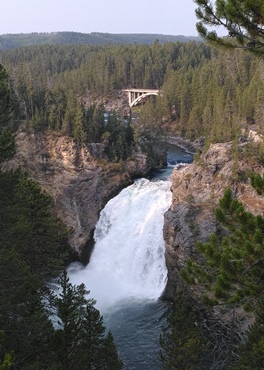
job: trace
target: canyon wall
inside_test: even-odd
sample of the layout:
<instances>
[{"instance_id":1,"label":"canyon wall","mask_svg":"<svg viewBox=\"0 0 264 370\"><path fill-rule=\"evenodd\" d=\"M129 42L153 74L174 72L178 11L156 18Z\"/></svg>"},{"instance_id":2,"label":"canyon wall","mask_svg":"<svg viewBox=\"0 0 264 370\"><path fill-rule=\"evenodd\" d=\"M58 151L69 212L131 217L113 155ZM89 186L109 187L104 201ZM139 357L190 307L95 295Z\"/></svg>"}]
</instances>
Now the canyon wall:
<instances>
[{"instance_id":1,"label":"canyon wall","mask_svg":"<svg viewBox=\"0 0 264 370\"><path fill-rule=\"evenodd\" d=\"M47 193L53 197L55 214L59 216L72 232L70 242L72 246L84 260L88 260L93 242L93 232L99 217L100 212L108 200L115 196L120 190L131 183L134 177L145 176L156 166L164 164L166 160L165 153L160 153L150 156L146 154L140 148L136 148L130 160L123 163L110 163L104 154L104 144L91 144L86 147L80 147L70 137L43 134L34 132L21 126L16 135L16 153L13 158L1 166L6 170L14 169L20 167L27 172L32 179L36 180Z\"/></svg>"},{"instance_id":2,"label":"canyon wall","mask_svg":"<svg viewBox=\"0 0 264 370\"><path fill-rule=\"evenodd\" d=\"M32 179L36 180L47 193L54 198L54 211L72 231L70 243L84 262L88 261L93 243L93 232L101 211L109 199L115 196L123 188L129 185L135 177L146 177L152 169L165 164L166 160L165 153L159 151L150 155L140 148L135 149L132 157L124 163L110 163L104 155L104 144L90 144L86 147L79 147L70 137L43 134L34 132L21 126L16 135L16 153L12 159L3 164L3 168L8 170L20 167L27 172ZM244 205L246 209L254 214L264 215L264 197L258 195L250 184L249 175L251 171L263 173L263 167L259 164L255 164L252 168L252 161L246 159L240 160L234 159L233 143L211 144L208 151L193 163L174 170L172 177L172 203L170 209L164 214L164 223L165 257L168 270L168 282L164 294L164 298L173 299L176 291L184 286L179 276L179 271L189 256L197 257L196 246L197 241L206 242L211 234L218 231L214 215L214 210L219 200L227 187L231 188L234 194ZM239 150L243 151L244 143L240 143Z\"/></svg>"},{"instance_id":3,"label":"canyon wall","mask_svg":"<svg viewBox=\"0 0 264 370\"><path fill-rule=\"evenodd\" d=\"M195 258L199 258L196 251L196 245L197 241L205 242L208 241L210 234L218 231L214 215L215 208L219 200L223 195L226 188L230 187L237 199L243 203L247 211L264 216L264 197L258 195L254 188L250 185L249 174L253 171L263 174L263 167L255 161L253 166L251 160L244 155L242 159L239 153L243 152L245 143L241 142L238 147L238 153L234 155L234 147L232 143L216 144L212 144L206 153L196 160L191 164L175 170L172 175L172 203L170 209L165 213L164 220L164 236L166 248L165 256L168 269L168 283L164 294L164 298L169 299L173 299L177 290L183 288L183 284L179 276L179 271L185 264L187 258L191 256Z\"/></svg>"}]
</instances>

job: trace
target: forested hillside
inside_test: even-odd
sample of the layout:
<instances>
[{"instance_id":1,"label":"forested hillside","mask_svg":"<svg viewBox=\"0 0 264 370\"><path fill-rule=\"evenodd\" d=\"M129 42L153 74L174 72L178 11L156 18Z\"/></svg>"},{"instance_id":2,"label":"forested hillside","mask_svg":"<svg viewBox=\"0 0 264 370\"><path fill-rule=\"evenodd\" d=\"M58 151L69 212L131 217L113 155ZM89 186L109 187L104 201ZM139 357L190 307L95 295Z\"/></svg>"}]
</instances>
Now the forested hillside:
<instances>
[{"instance_id":1,"label":"forested hillside","mask_svg":"<svg viewBox=\"0 0 264 370\"><path fill-rule=\"evenodd\" d=\"M28 46L37 45L62 44L66 45L87 44L94 45L117 44L151 44L157 40L162 43L169 42L169 41L174 42L181 41L179 42L195 41L200 42L201 38L193 36L183 36L181 35L177 36L157 34L116 34L93 32L88 34L76 32L55 32L51 33L6 34L0 36L0 50L5 50Z\"/></svg>"},{"instance_id":2,"label":"forested hillside","mask_svg":"<svg viewBox=\"0 0 264 370\"><path fill-rule=\"evenodd\" d=\"M16 119L25 119L36 129L50 129L73 136L79 135L84 139L90 141L99 141L104 131L109 131L92 123L90 107L86 103L94 106L99 97L106 97L115 90L131 87L161 89L162 92L155 103L149 99L141 110L141 124L146 127L150 124L157 130L166 128L171 134L179 134L191 139L203 136L210 142L225 141L234 138L240 127L255 124L260 128L262 124L264 86L263 81L263 61L238 50L218 50L204 44L188 43L162 43L156 42L152 45L66 46L36 46L7 51L1 54L1 60L11 77L11 85L14 97L15 113ZM96 111L104 112L104 107L97 107Z\"/></svg>"}]
</instances>

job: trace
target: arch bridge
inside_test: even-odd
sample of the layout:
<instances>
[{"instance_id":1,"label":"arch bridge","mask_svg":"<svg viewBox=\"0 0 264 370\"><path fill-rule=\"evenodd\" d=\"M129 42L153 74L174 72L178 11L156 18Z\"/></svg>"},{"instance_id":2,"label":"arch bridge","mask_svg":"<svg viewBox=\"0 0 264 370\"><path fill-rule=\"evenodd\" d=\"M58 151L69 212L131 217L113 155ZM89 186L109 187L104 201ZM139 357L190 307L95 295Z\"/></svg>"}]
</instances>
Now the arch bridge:
<instances>
[{"instance_id":1,"label":"arch bridge","mask_svg":"<svg viewBox=\"0 0 264 370\"><path fill-rule=\"evenodd\" d=\"M134 89L123 89L122 91L126 92L128 93L129 103L130 108L137 105L138 103L146 97L151 95L155 95L158 96L160 92L160 90L154 89L138 89L132 88Z\"/></svg>"}]
</instances>

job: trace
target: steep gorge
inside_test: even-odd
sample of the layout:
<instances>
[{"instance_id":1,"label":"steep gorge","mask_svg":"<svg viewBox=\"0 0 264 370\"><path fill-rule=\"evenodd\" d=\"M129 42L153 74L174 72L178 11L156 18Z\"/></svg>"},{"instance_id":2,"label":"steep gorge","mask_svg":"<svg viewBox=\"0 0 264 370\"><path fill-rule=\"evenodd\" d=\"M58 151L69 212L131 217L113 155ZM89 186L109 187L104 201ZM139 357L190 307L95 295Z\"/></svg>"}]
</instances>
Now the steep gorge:
<instances>
[{"instance_id":1,"label":"steep gorge","mask_svg":"<svg viewBox=\"0 0 264 370\"><path fill-rule=\"evenodd\" d=\"M78 253L83 261L88 261L91 250L93 232L101 210L109 199L113 197L123 188L130 184L133 178L146 176L154 167L165 163L165 154L161 152L148 155L140 148L135 148L133 155L130 159L123 163L112 163L108 161L104 153L104 144L90 144L86 147L79 147L72 138L50 134L36 133L22 125L16 134L16 155L2 166L6 171L20 167L27 172L32 179L36 180L47 193L54 198L54 211L72 232L70 242L72 246Z\"/></svg>"},{"instance_id":2,"label":"steep gorge","mask_svg":"<svg viewBox=\"0 0 264 370\"><path fill-rule=\"evenodd\" d=\"M69 137L50 134L36 133L21 126L16 135L16 155L2 166L7 170L20 167L26 171L30 177L39 182L42 188L54 198L54 211L72 231L71 238L71 245L78 253L83 261L88 261L93 243L93 233L101 211L109 199L113 198L118 192L131 183L133 178L146 176L152 168L165 162L164 153L158 152L152 158L139 149L135 150L131 159L122 164L108 162L104 154L104 144L91 144L87 147L80 147ZM182 282L179 276L179 271L188 257L196 255L196 244L198 240L204 242L208 240L210 234L217 231L217 226L214 215L215 207L227 187L231 187L234 195L243 203L246 209L254 214L264 215L264 198L258 195L250 184L249 175L251 171L263 173L263 167L255 162L254 167L248 158L238 160L234 158L232 142L220 144L212 144L206 153L193 163L174 170L171 180L172 202L169 210L165 213L163 230L166 250L165 257L168 270L168 281L163 298L172 299L178 289L182 287ZM243 153L246 143L242 141L239 145L239 152Z\"/></svg>"}]
</instances>

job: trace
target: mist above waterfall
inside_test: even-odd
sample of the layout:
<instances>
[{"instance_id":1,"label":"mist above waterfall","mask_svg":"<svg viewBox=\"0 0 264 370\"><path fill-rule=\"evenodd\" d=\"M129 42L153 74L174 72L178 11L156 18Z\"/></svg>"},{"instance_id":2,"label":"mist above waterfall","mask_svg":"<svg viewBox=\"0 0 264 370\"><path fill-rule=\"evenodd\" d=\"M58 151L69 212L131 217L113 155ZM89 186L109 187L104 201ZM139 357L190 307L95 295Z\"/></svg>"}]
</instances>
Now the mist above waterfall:
<instances>
[{"instance_id":1,"label":"mist above waterfall","mask_svg":"<svg viewBox=\"0 0 264 370\"><path fill-rule=\"evenodd\" d=\"M117 196L109 201L101 213L95 232L95 245L89 265L85 268L72 264L69 268L69 275L72 283L77 284L84 283L91 293L91 297L97 300L97 306L103 313L109 309L131 300L133 301L157 299L162 293L166 284L167 272L164 256L165 249L162 230L163 226L163 214L169 207L171 202L170 181L151 182L145 179L141 179L125 189Z\"/></svg>"}]
</instances>

